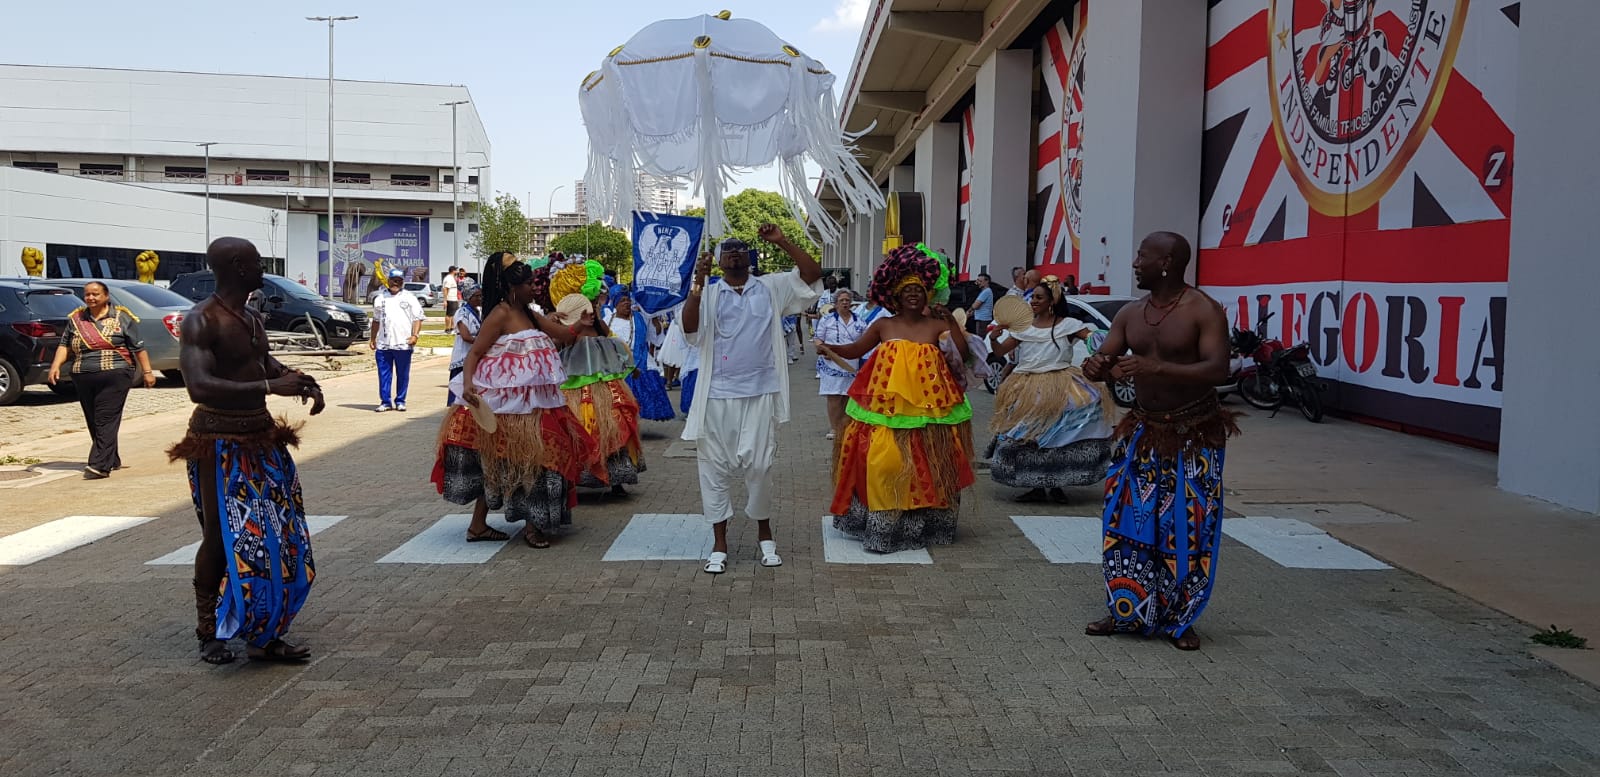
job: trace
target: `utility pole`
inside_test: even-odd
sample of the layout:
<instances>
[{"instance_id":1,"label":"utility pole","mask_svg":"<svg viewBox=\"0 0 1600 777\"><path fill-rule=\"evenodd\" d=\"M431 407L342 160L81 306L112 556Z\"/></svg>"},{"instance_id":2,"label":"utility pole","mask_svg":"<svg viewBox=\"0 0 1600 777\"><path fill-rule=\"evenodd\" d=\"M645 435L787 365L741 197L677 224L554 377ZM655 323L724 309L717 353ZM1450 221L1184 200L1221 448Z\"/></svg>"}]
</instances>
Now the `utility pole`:
<instances>
[{"instance_id":1,"label":"utility pole","mask_svg":"<svg viewBox=\"0 0 1600 777\"><path fill-rule=\"evenodd\" d=\"M451 107L452 127L452 238L452 265L460 266L459 254L460 248L459 199L460 177L460 168L458 160L457 117L457 110L460 105L468 103L466 99L441 103L442 106L447 106ZM479 267L480 275L482 270L481 261Z\"/></svg>"},{"instance_id":2,"label":"utility pole","mask_svg":"<svg viewBox=\"0 0 1600 777\"><path fill-rule=\"evenodd\" d=\"M332 16L304 17L308 20L327 23L328 31L328 203L327 244L326 263L319 262L318 272L319 280L319 293L331 297L330 281L332 269L335 239L334 220L334 27L337 22L358 20L359 16Z\"/></svg>"},{"instance_id":3,"label":"utility pole","mask_svg":"<svg viewBox=\"0 0 1600 777\"><path fill-rule=\"evenodd\" d=\"M210 176L209 153L210 147L217 144L214 142L203 142L195 144L203 148L205 157L204 170L205 179L204 183L205 215L205 238L206 248L208 251L211 241L210 202L210 187L211 183Z\"/></svg>"}]
</instances>

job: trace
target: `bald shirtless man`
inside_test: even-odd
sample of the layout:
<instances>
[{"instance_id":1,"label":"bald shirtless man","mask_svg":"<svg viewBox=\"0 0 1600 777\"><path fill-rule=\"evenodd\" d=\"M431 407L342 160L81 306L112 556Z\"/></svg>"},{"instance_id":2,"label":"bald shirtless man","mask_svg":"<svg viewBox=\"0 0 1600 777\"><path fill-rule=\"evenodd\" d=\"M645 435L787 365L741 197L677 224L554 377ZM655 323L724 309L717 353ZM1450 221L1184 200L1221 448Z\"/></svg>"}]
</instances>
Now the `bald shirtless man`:
<instances>
[{"instance_id":1,"label":"bald shirtless man","mask_svg":"<svg viewBox=\"0 0 1600 777\"><path fill-rule=\"evenodd\" d=\"M314 378L287 368L269 355L265 328L259 316L245 306L250 293L262 287L263 269L258 251L248 240L224 237L210 244L206 259L216 279L216 293L194 306L181 323L180 363L190 399L197 404L184 439L167 451L172 461L187 460L191 493L203 534L196 557L194 582L201 660L222 665L236 658L226 643L237 634L247 642L251 660L299 662L310 658L310 650L282 639L305 600L315 574L300 486L288 447L297 443L297 428L273 419L265 405L268 394L314 402L310 413L319 414L326 404Z\"/></svg>"},{"instance_id":2,"label":"bald shirtless man","mask_svg":"<svg viewBox=\"0 0 1600 777\"><path fill-rule=\"evenodd\" d=\"M1193 625L1207 604L1214 580L1224 507L1222 475L1226 438L1238 432L1233 413L1222 408L1213 387L1228 377L1230 352L1227 317L1219 304L1183 279L1191 255L1189 243L1180 235L1159 231L1143 239L1132 266L1136 285L1149 294L1119 310L1105 343L1083 364L1084 375L1096 381L1133 379L1139 403L1119 425L1107 485L1103 517L1104 543L1103 567L1109 616L1086 627L1088 635L1101 636L1119 633L1163 634L1182 650L1198 650L1201 640Z\"/></svg>"}]
</instances>

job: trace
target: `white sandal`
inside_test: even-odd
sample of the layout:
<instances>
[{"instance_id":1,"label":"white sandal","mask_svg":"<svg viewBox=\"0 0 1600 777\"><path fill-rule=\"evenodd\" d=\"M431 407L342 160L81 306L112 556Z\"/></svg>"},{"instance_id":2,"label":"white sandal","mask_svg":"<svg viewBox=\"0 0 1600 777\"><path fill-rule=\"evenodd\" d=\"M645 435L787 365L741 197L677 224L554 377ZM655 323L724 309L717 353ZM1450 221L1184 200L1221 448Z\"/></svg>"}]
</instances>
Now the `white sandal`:
<instances>
[{"instance_id":1,"label":"white sandal","mask_svg":"<svg viewBox=\"0 0 1600 777\"><path fill-rule=\"evenodd\" d=\"M783 562L776 550L776 542L771 540L759 541L760 555L760 562L763 567L774 567L781 566Z\"/></svg>"},{"instance_id":2,"label":"white sandal","mask_svg":"<svg viewBox=\"0 0 1600 777\"><path fill-rule=\"evenodd\" d=\"M724 573L726 568L727 553L723 552L712 552L708 558L704 566L704 572L715 575Z\"/></svg>"}]
</instances>

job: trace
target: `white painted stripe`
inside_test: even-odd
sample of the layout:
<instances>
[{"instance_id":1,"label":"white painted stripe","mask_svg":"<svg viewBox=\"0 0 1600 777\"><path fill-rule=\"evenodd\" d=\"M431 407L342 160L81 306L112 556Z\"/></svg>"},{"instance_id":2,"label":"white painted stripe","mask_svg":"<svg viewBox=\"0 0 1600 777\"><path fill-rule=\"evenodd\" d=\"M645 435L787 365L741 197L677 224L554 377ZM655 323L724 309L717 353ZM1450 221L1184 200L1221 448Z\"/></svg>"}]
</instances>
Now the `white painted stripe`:
<instances>
[{"instance_id":1,"label":"white painted stripe","mask_svg":"<svg viewBox=\"0 0 1600 777\"><path fill-rule=\"evenodd\" d=\"M713 546L712 528L701 514L635 514L613 542L604 555L601 561L700 560L708 556Z\"/></svg>"},{"instance_id":2,"label":"white painted stripe","mask_svg":"<svg viewBox=\"0 0 1600 777\"><path fill-rule=\"evenodd\" d=\"M472 517L468 514L452 514L445 516L405 543L380 559L379 563L433 564L480 564L488 562L506 543L489 541L469 543L465 536ZM517 538L523 527L505 522L502 515L489 515L488 525Z\"/></svg>"},{"instance_id":3,"label":"white painted stripe","mask_svg":"<svg viewBox=\"0 0 1600 777\"><path fill-rule=\"evenodd\" d=\"M5 537L0 539L0 565L10 566L28 565L156 519L151 517L105 516L68 516Z\"/></svg>"},{"instance_id":4,"label":"white painted stripe","mask_svg":"<svg viewBox=\"0 0 1600 777\"><path fill-rule=\"evenodd\" d=\"M1100 564L1103 556L1103 536L1102 519L1097 517L1013 516L1010 518L1047 560L1057 564L1084 563Z\"/></svg>"},{"instance_id":5,"label":"white painted stripe","mask_svg":"<svg viewBox=\"0 0 1600 777\"><path fill-rule=\"evenodd\" d=\"M1295 519L1267 517L1226 518L1221 523L1225 534L1248 546L1277 563L1288 568L1342 570L1379 570L1390 569L1388 565L1340 542L1316 527Z\"/></svg>"},{"instance_id":6,"label":"white painted stripe","mask_svg":"<svg viewBox=\"0 0 1600 777\"><path fill-rule=\"evenodd\" d=\"M831 516L824 516L821 523L824 546L824 558L827 563L844 564L933 564L931 557L926 549L907 550L888 554L873 553L864 550L859 540L853 539L833 528Z\"/></svg>"},{"instance_id":7,"label":"white painted stripe","mask_svg":"<svg viewBox=\"0 0 1600 777\"><path fill-rule=\"evenodd\" d=\"M145 562L146 565L172 566L193 564L201 542L196 541L158 558ZM306 520L309 534L313 536L345 519L348 516L307 516Z\"/></svg>"}]
</instances>

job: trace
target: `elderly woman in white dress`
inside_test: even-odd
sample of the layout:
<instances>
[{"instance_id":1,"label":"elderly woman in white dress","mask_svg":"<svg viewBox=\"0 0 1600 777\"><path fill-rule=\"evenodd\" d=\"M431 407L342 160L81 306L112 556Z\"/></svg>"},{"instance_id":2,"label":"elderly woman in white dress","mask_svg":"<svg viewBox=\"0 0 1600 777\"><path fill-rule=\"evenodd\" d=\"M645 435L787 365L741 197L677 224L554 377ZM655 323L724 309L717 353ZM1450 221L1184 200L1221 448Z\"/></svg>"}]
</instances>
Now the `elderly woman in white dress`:
<instances>
[{"instance_id":1,"label":"elderly woman in white dress","mask_svg":"<svg viewBox=\"0 0 1600 777\"><path fill-rule=\"evenodd\" d=\"M830 429L826 439L834 439L843 429L848 420L845 410L851 385L861 364L861 359L846 360L818 355L819 395L826 398ZM831 311L820 316L815 325L815 343L828 346L847 345L861 338L870 323L855 315L853 294L847 289L837 289L833 295Z\"/></svg>"}]
</instances>

